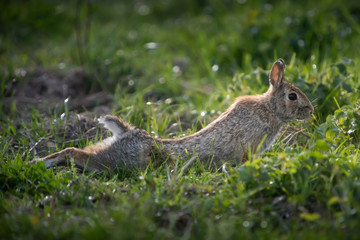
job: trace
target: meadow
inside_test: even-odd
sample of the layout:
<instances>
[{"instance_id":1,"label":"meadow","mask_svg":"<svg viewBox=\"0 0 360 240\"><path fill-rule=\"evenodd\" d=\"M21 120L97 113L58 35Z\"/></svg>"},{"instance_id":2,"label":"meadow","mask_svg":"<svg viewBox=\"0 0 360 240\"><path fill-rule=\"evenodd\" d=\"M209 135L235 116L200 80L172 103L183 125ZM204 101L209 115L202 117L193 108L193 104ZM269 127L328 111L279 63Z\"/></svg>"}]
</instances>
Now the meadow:
<instances>
[{"instance_id":1,"label":"meadow","mask_svg":"<svg viewBox=\"0 0 360 240\"><path fill-rule=\"evenodd\" d=\"M286 1L245 0L121 1L80 0L76 1L16 1L0 1L0 239L256 239L358 239L360 232L360 69L360 3L354 0ZM28 165L29 161L71 146L82 148L111 135L95 123L98 117L105 114L114 114L158 137L176 138L193 133L207 125L229 106L237 96L264 93L269 85L268 74L273 62L281 57L287 63L285 78L304 91L314 105L315 112L310 120L292 122L268 152L249 156L245 164L214 171L197 161L184 172L185 163L180 160L154 168L151 164L144 170L97 174L79 171L74 166L45 169L45 164Z\"/></svg>"}]
</instances>

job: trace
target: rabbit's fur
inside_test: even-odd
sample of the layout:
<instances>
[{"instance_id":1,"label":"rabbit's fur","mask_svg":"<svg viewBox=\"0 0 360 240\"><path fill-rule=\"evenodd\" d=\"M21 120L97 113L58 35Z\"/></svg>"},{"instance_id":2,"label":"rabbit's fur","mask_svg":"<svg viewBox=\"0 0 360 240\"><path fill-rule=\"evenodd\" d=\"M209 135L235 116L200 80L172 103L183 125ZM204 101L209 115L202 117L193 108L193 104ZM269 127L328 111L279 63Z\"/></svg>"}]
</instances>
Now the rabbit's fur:
<instances>
[{"instance_id":1,"label":"rabbit's fur","mask_svg":"<svg viewBox=\"0 0 360 240\"><path fill-rule=\"evenodd\" d=\"M133 126L114 116L106 116L100 119L100 123L112 132L113 136L85 149L69 148L40 159L35 159L30 163L35 163L39 161L44 161L47 168L56 165L66 165L69 159L73 159L75 165L89 171L104 170L111 170L115 168L124 168L129 169L146 167L152 159L160 163L167 158L181 158L185 161L191 157L196 157L202 162L211 166L220 167L224 162L240 163L246 160L249 151L253 152L257 150L261 152L269 148L273 143L282 127L288 122L295 119L302 120L310 117L315 109L302 91L284 80L285 63L281 58L274 63L269 77L270 87L264 94L238 97L230 107L214 121L201 130L189 136L177 139L165 139L155 138L145 131Z\"/></svg>"}]
</instances>

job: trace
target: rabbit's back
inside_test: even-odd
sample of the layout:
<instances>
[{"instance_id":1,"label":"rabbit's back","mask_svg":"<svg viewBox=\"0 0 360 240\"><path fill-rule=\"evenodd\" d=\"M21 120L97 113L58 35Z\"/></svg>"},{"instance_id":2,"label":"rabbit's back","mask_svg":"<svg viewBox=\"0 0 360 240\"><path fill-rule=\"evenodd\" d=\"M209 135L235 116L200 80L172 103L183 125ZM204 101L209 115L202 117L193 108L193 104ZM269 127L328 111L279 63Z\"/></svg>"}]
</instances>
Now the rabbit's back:
<instances>
[{"instance_id":1,"label":"rabbit's back","mask_svg":"<svg viewBox=\"0 0 360 240\"><path fill-rule=\"evenodd\" d=\"M196 154L202 162L208 162L217 166L221 166L224 161L238 163L242 161L245 155L246 157L249 150L254 152L262 141L260 151L266 150L273 142L276 138L279 131L283 123L279 122L275 116L271 112L269 108L269 103L265 95L256 95L254 96L247 96L239 97L232 106L218 118L203 129L190 136L178 139L157 139L163 147L164 145L164 150L186 159Z\"/></svg>"}]
</instances>

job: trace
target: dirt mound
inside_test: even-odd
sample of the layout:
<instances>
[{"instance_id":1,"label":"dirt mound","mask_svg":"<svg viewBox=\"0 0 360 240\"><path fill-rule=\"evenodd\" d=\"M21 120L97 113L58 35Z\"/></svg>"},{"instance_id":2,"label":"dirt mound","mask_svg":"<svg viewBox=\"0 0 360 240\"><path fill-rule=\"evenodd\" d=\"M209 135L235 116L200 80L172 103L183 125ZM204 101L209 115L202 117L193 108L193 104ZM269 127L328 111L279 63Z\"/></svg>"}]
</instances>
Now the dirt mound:
<instances>
[{"instance_id":1,"label":"dirt mound","mask_svg":"<svg viewBox=\"0 0 360 240\"><path fill-rule=\"evenodd\" d=\"M28 74L26 70L22 70L22 80L13 82L8 86L5 94L4 105L5 107L15 103L19 112L22 113L33 108L37 109L41 113L55 110L62 107L66 103L68 110L77 110L84 111L84 109L91 110L99 106L105 107L110 107L112 100L112 95L104 92L96 88L90 89L89 79L84 71L78 67L71 70L65 75L63 75L57 72L45 70L41 68L37 68L32 72Z\"/></svg>"},{"instance_id":2,"label":"dirt mound","mask_svg":"<svg viewBox=\"0 0 360 240\"><path fill-rule=\"evenodd\" d=\"M15 154L22 148L23 156L35 153L36 156L43 156L59 148L70 146L77 146L86 141L96 141L102 137L106 137L107 132L97 123L97 117L111 113L111 106L113 99L112 95L102 91L98 88L94 87L90 88L89 79L85 72L79 68L72 69L66 74L62 74L58 72L38 68L32 71L21 70L21 81L14 81L6 87L6 91L4 99L4 112L9 112L15 104L17 112L17 118L10 120L8 116L0 116L0 123L6 124L9 120L17 133L9 141L9 150ZM40 114L42 121L38 123L38 126L31 126L34 128L40 128L49 134L34 138L33 129L24 128L22 122L30 122L34 114L34 110ZM25 137L29 143L28 147L21 144ZM59 117L54 119L54 115Z\"/></svg>"}]
</instances>

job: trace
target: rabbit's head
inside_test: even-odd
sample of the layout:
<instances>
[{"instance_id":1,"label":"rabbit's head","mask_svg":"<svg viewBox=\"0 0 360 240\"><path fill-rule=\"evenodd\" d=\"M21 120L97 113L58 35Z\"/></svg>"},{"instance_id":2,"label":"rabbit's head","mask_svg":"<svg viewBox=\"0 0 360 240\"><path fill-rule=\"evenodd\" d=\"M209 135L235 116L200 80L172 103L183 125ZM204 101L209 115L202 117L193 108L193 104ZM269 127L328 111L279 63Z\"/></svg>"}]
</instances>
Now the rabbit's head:
<instances>
[{"instance_id":1,"label":"rabbit's head","mask_svg":"<svg viewBox=\"0 0 360 240\"><path fill-rule=\"evenodd\" d=\"M270 87L268 91L270 98L270 103L272 110L279 120L286 122L297 119L301 120L309 118L314 113L314 109L311 103L307 97L300 89L285 81L284 80L284 76L285 64L283 60L279 59L273 64L269 78L270 83Z\"/></svg>"}]
</instances>

